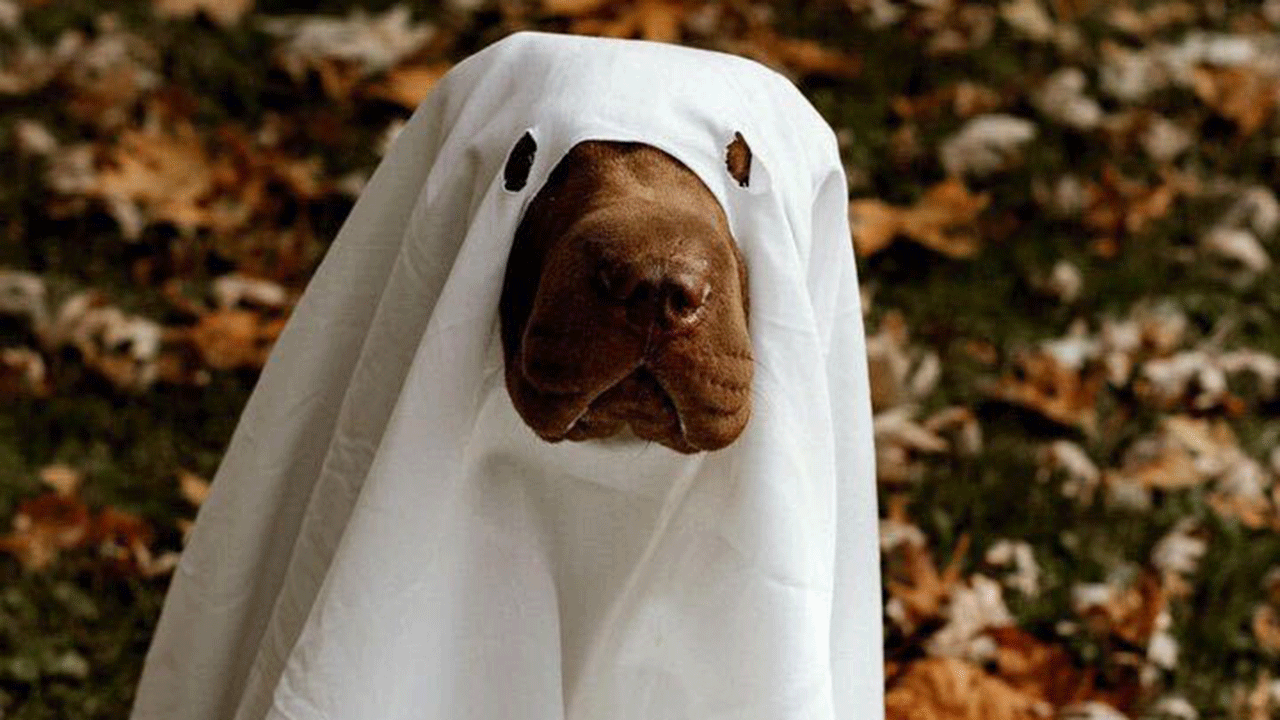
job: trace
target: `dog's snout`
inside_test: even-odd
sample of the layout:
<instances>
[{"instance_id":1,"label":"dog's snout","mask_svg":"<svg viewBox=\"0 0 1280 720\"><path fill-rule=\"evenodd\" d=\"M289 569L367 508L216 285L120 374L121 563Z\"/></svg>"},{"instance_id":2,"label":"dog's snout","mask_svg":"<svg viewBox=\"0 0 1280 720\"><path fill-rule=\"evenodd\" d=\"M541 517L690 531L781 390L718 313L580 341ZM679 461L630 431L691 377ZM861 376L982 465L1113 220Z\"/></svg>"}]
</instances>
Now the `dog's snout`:
<instances>
[{"instance_id":1,"label":"dog's snout","mask_svg":"<svg viewBox=\"0 0 1280 720\"><path fill-rule=\"evenodd\" d=\"M711 285L704 272L699 272L694 263L665 263L651 259L640 259L627 262L605 261L601 263L597 276L597 289L608 302L622 306L629 324L640 329L675 330L693 325L702 315L702 310L711 292Z\"/></svg>"}]
</instances>

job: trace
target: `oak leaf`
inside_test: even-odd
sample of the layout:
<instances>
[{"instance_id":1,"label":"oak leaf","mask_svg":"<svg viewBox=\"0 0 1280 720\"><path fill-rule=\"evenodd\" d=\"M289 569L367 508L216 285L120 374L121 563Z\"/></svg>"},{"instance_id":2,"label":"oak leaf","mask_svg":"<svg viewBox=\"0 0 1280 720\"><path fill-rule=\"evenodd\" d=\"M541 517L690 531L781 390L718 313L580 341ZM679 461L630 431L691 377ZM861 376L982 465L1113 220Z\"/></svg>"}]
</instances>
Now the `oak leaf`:
<instances>
[{"instance_id":1,"label":"oak leaf","mask_svg":"<svg viewBox=\"0 0 1280 720\"><path fill-rule=\"evenodd\" d=\"M850 202L850 215L855 246L860 256L869 256L884 249L900 236L952 258L970 258L978 252L979 240L975 226L978 217L991 201L987 193L973 194L958 178L950 178L929 189L919 201L910 207L893 206L876 199L860 199Z\"/></svg>"},{"instance_id":2,"label":"oak leaf","mask_svg":"<svg viewBox=\"0 0 1280 720\"><path fill-rule=\"evenodd\" d=\"M904 672L892 681L885 698L887 720L1030 720L1052 717L1052 708L1045 701L1020 691L971 663L952 658L930 658L910 664Z\"/></svg>"}]
</instances>

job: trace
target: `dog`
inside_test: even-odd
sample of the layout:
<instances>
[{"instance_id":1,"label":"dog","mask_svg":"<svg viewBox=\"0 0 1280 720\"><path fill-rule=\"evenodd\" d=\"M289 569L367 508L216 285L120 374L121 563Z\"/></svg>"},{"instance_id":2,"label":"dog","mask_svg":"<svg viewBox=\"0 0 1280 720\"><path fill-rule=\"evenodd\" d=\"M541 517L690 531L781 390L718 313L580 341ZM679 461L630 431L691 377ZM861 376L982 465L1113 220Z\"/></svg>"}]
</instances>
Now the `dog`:
<instances>
[{"instance_id":1,"label":"dog","mask_svg":"<svg viewBox=\"0 0 1280 720\"><path fill-rule=\"evenodd\" d=\"M734 442L750 418L753 359L749 333L748 272L721 205L699 177L671 155L643 143L583 141L566 154L531 201L514 235L499 303L507 391L522 420L540 437L549 442L589 440L627 432L683 453L717 450ZM741 186L750 183L750 149L739 134L727 148L726 169ZM511 153L506 170L509 189L527 172L537 145L526 134Z\"/></svg>"}]
</instances>

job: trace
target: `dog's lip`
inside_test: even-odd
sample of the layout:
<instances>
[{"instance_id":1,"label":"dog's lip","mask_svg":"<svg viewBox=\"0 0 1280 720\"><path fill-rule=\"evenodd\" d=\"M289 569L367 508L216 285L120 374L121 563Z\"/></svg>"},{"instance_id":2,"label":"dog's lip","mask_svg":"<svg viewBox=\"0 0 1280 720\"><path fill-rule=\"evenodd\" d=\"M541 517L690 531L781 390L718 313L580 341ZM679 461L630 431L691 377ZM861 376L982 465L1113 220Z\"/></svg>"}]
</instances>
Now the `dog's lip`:
<instances>
[{"instance_id":1,"label":"dog's lip","mask_svg":"<svg viewBox=\"0 0 1280 720\"><path fill-rule=\"evenodd\" d=\"M550 431L535 428L543 439L553 442L558 442L567 438L588 416L601 396L624 381L634 373L649 367L643 358L633 364L617 379L590 391L548 391L540 389L521 373L522 381L536 392L556 402L579 406L579 410L568 423L556 430ZM702 449L693 444L689 439L683 411L659 376L650 371L649 374L663 397L673 409L676 418L679 441L687 448L697 452Z\"/></svg>"}]
</instances>

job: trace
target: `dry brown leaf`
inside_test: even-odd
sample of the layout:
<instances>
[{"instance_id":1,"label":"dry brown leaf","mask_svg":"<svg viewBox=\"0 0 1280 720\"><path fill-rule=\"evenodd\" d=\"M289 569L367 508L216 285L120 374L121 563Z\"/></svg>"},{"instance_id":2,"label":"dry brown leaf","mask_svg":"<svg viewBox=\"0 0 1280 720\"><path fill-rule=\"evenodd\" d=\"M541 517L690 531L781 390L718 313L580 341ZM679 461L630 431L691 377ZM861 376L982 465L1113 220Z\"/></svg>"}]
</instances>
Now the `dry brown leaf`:
<instances>
[{"instance_id":1,"label":"dry brown leaf","mask_svg":"<svg viewBox=\"0 0 1280 720\"><path fill-rule=\"evenodd\" d=\"M1166 1L1150 4L1137 9L1129 2L1118 3L1111 7L1107 15L1107 22L1117 29L1139 37L1146 37L1172 26L1193 22L1197 19L1199 12L1197 3L1185 2L1181 0Z\"/></svg>"},{"instance_id":2,"label":"dry brown leaf","mask_svg":"<svg viewBox=\"0 0 1280 720\"><path fill-rule=\"evenodd\" d=\"M187 470L179 470L178 475L180 493L184 499L194 507L199 508L207 498L210 491L209 481Z\"/></svg>"},{"instance_id":3,"label":"dry brown leaf","mask_svg":"<svg viewBox=\"0 0 1280 720\"><path fill-rule=\"evenodd\" d=\"M635 11L639 38L660 42L678 42L682 36L682 28L684 16L687 11L685 3L678 0L637 0Z\"/></svg>"},{"instance_id":4,"label":"dry brown leaf","mask_svg":"<svg viewBox=\"0 0 1280 720\"><path fill-rule=\"evenodd\" d=\"M1154 573L1143 573L1135 582L1120 586L1107 586L1107 593L1098 597L1088 597L1077 592L1075 602L1075 609L1095 635L1113 635L1136 647L1146 647L1157 627L1157 619L1167 611L1167 597L1160 580Z\"/></svg>"},{"instance_id":5,"label":"dry brown leaf","mask_svg":"<svg viewBox=\"0 0 1280 720\"><path fill-rule=\"evenodd\" d=\"M1236 693L1235 710L1235 716L1244 720L1274 720L1273 710L1280 706L1280 682L1273 681L1269 670L1264 668L1257 678L1256 682L1253 687L1246 692L1240 692Z\"/></svg>"},{"instance_id":6,"label":"dry brown leaf","mask_svg":"<svg viewBox=\"0 0 1280 720\"><path fill-rule=\"evenodd\" d=\"M264 364L276 339L283 327L285 320L281 318L269 318L253 311L234 309L224 309L207 313L201 316L196 325L188 331L188 337L208 367L219 370L242 368L258 368Z\"/></svg>"},{"instance_id":7,"label":"dry brown leaf","mask_svg":"<svg viewBox=\"0 0 1280 720\"><path fill-rule=\"evenodd\" d=\"M89 194L102 200L128 237L137 237L145 226L153 221L165 221L184 231L211 225L215 219L206 204L215 184L213 161L206 151L203 142L191 125L182 123L167 131L156 128L126 131L109 152Z\"/></svg>"},{"instance_id":8,"label":"dry brown leaf","mask_svg":"<svg viewBox=\"0 0 1280 720\"><path fill-rule=\"evenodd\" d=\"M985 387L985 391L992 398L1031 410L1052 421L1068 427L1075 427L1091 434L1095 432L1097 423L1096 401L1103 379L1098 373L1087 370L1076 370L1062 364L1049 353L1037 351L1020 355L1017 359L1017 374L1003 377Z\"/></svg>"},{"instance_id":9,"label":"dry brown leaf","mask_svg":"<svg viewBox=\"0 0 1280 720\"><path fill-rule=\"evenodd\" d=\"M978 217L991 201L988 193L972 194L959 178L949 178L930 189L916 204L908 208L893 206L874 199L853 200L849 206L855 246L859 254L865 257L880 251L901 236L952 258L968 258L977 253L979 242L975 225Z\"/></svg>"},{"instance_id":10,"label":"dry brown leaf","mask_svg":"<svg viewBox=\"0 0 1280 720\"><path fill-rule=\"evenodd\" d=\"M1252 530L1260 530L1269 529L1280 533L1280 499L1275 497L1269 498L1264 495L1255 497L1236 495L1220 492L1210 493L1206 500L1210 507L1222 518L1235 521Z\"/></svg>"},{"instance_id":11,"label":"dry brown leaf","mask_svg":"<svg viewBox=\"0 0 1280 720\"><path fill-rule=\"evenodd\" d=\"M94 520L86 544L97 549L100 559L106 562L108 568L123 575L136 575L146 578L169 574L176 566L180 556L172 551L155 556L150 548L154 534L148 524L139 517L115 508L108 507L101 511Z\"/></svg>"},{"instance_id":12,"label":"dry brown leaf","mask_svg":"<svg viewBox=\"0 0 1280 720\"><path fill-rule=\"evenodd\" d=\"M1061 706L1093 697L1093 673L1077 668L1068 650L1060 646L1045 643L1024 630L1015 627L991 628L987 633L997 644L995 659L998 676L1016 689L1032 697L1044 700L1055 706Z\"/></svg>"},{"instance_id":13,"label":"dry brown leaf","mask_svg":"<svg viewBox=\"0 0 1280 720\"><path fill-rule=\"evenodd\" d=\"M579 17L592 14L608 7L611 3L607 0L542 0L541 4L543 12L551 15L571 17Z\"/></svg>"},{"instance_id":14,"label":"dry brown leaf","mask_svg":"<svg viewBox=\"0 0 1280 720\"><path fill-rule=\"evenodd\" d=\"M1268 605L1262 605L1255 611L1252 622L1252 629L1255 638L1261 647L1267 652L1273 655L1280 655L1280 614L1274 606Z\"/></svg>"},{"instance_id":15,"label":"dry brown leaf","mask_svg":"<svg viewBox=\"0 0 1280 720\"><path fill-rule=\"evenodd\" d=\"M968 80L963 80L917 96L897 96L891 102L894 113L904 120L926 121L935 119L948 111L958 118L967 118L980 114L993 112L1001 107L1005 101L1000 92L988 86Z\"/></svg>"},{"instance_id":16,"label":"dry brown leaf","mask_svg":"<svg viewBox=\"0 0 1280 720\"><path fill-rule=\"evenodd\" d=\"M572 0L544 0L543 8L549 15L571 18L570 31L579 34L624 38L637 38L659 42L678 42L682 39L684 22L688 14L703 3L683 0L633 0L627 3L612 3Z\"/></svg>"},{"instance_id":17,"label":"dry brown leaf","mask_svg":"<svg viewBox=\"0 0 1280 720\"><path fill-rule=\"evenodd\" d=\"M50 348L71 347L77 350L86 365L122 389L137 391L146 389L156 380L155 365L163 332L158 324L144 317L128 314L111 304L99 293L88 291L71 296L63 303L54 322L40 335L43 342Z\"/></svg>"},{"instance_id":18,"label":"dry brown leaf","mask_svg":"<svg viewBox=\"0 0 1280 720\"><path fill-rule=\"evenodd\" d=\"M1020 691L972 664L954 658L929 658L913 663L892 681L885 698L887 720L1030 720L1050 717L1053 709L1044 701Z\"/></svg>"},{"instance_id":19,"label":"dry brown leaf","mask_svg":"<svg viewBox=\"0 0 1280 720\"><path fill-rule=\"evenodd\" d=\"M1104 167L1100 180L1087 187L1084 216L1085 225L1113 241L1117 238L1141 232L1150 223L1167 215L1177 199L1195 191L1194 179L1169 171L1164 173L1159 183L1153 186L1126 178L1113 165Z\"/></svg>"},{"instance_id":20,"label":"dry brown leaf","mask_svg":"<svg viewBox=\"0 0 1280 720\"><path fill-rule=\"evenodd\" d=\"M428 24L414 22L409 8L400 4L379 15L372 15L360 8L355 8L344 18L321 15L312 15L263 19L262 26L267 32L283 39L275 56L283 69L296 79L301 79L310 71L317 71L328 95L334 99L346 99L349 95L345 94L359 79L388 70L420 50L435 33L435 28Z\"/></svg>"},{"instance_id":21,"label":"dry brown leaf","mask_svg":"<svg viewBox=\"0 0 1280 720\"><path fill-rule=\"evenodd\" d=\"M140 518L130 513L108 507L103 510L94 518L87 544L98 548L99 554L103 557L118 563L129 563L133 561L137 547L146 547L151 542L153 534L149 526Z\"/></svg>"},{"instance_id":22,"label":"dry brown leaf","mask_svg":"<svg viewBox=\"0 0 1280 720\"><path fill-rule=\"evenodd\" d=\"M908 627L917 627L924 621L939 618L946 603L960 578L960 560L968 550L969 541L966 535L958 543L946 568L939 573L929 549L911 544L904 544L891 554L886 569L886 587L892 600L901 604Z\"/></svg>"},{"instance_id":23,"label":"dry brown leaf","mask_svg":"<svg viewBox=\"0 0 1280 720\"><path fill-rule=\"evenodd\" d=\"M1100 0L1053 0L1052 4L1054 8L1056 17L1065 22L1073 22L1090 13L1098 4Z\"/></svg>"},{"instance_id":24,"label":"dry brown leaf","mask_svg":"<svg viewBox=\"0 0 1280 720\"><path fill-rule=\"evenodd\" d=\"M21 502L12 523L12 533L0 538L0 550L14 555L26 571L39 571L49 566L62 551L79 547L89 535L92 525L89 509L77 498L62 495L54 492Z\"/></svg>"},{"instance_id":25,"label":"dry brown leaf","mask_svg":"<svg viewBox=\"0 0 1280 720\"><path fill-rule=\"evenodd\" d=\"M391 70L384 78L362 91L363 95L397 104L408 109L415 109L428 94L433 87L452 67L447 61L427 64L401 65Z\"/></svg>"},{"instance_id":26,"label":"dry brown leaf","mask_svg":"<svg viewBox=\"0 0 1280 720\"><path fill-rule=\"evenodd\" d=\"M67 97L66 108L77 118L102 130L113 131L134 124L133 114L138 104L160 87L163 79L159 71L161 62L154 42L123 30L111 15L102 15L97 19L93 33L89 35L75 31L63 33L51 52L59 61L56 83Z\"/></svg>"},{"instance_id":27,"label":"dry brown leaf","mask_svg":"<svg viewBox=\"0 0 1280 720\"><path fill-rule=\"evenodd\" d=\"M43 357L33 349L21 347L8 347L0 349L0 398L11 397L47 397L51 391L51 383Z\"/></svg>"},{"instance_id":28,"label":"dry brown leaf","mask_svg":"<svg viewBox=\"0 0 1280 720\"><path fill-rule=\"evenodd\" d=\"M51 488L60 496L67 498L76 496L83 478L80 472L69 466L56 464L44 467L39 472L41 481L47 486Z\"/></svg>"},{"instance_id":29,"label":"dry brown leaf","mask_svg":"<svg viewBox=\"0 0 1280 720\"><path fill-rule=\"evenodd\" d=\"M1280 103L1280 78L1255 68L1247 67L1207 68L1202 67L1194 69L1192 87L1198 97L1218 114L1234 123L1242 136L1250 137L1268 123Z\"/></svg>"},{"instance_id":30,"label":"dry brown leaf","mask_svg":"<svg viewBox=\"0 0 1280 720\"><path fill-rule=\"evenodd\" d=\"M156 14L162 17L189 18L198 14L203 14L218 24L224 26L231 26L240 20L254 5L254 0L153 0L153 7Z\"/></svg>"},{"instance_id":31,"label":"dry brown leaf","mask_svg":"<svg viewBox=\"0 0 1280 720\"><path fill-rule=\"evenodd\" d=\"M777 33L770 28L762 26L746 39L734 46L737 51L775 68L801 77L814 76L848 80L857 78L861 74L862 62L860 57L822 44L814 40L802 38L790 38Z\"/></svg>"}]
</instances>

